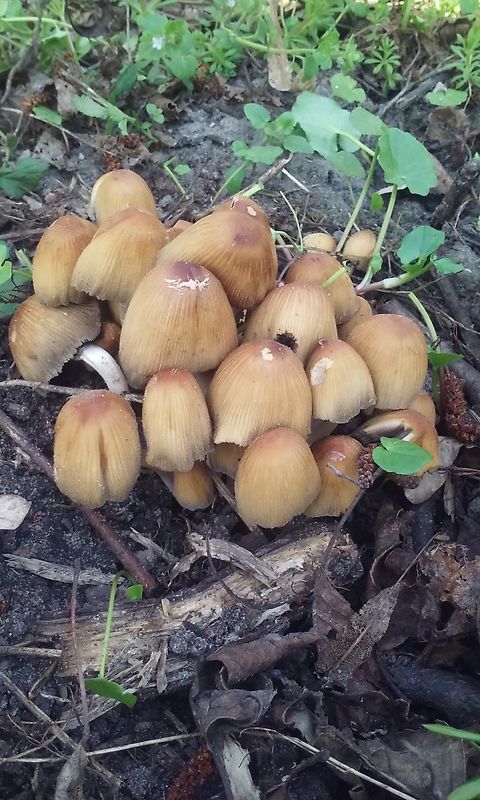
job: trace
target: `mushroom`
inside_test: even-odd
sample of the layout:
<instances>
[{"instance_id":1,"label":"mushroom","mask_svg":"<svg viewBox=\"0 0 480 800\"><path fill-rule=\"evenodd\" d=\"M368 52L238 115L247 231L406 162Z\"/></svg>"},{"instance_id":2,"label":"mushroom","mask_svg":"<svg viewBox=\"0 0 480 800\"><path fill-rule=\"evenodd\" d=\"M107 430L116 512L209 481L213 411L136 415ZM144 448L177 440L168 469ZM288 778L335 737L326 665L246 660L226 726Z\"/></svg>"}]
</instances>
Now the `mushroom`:
<instances>
[{"instance_id":1,"label":"mushroom","mask_svg":"<svg viewBox=\"0 0 480 800\"><path fill-rule=\"evenodd\" d=\"M306 437L310 431L312 400L307 378L301 362L288 347L276 342L267 340L256 340L243 343L222 362L211 381L207 394L207 400L214 426L214 443L229 442L246 447L254 438L272 428L283 426L291 428Z\"/></svg>"},{"instance_id":2,"label":"mushroom","mask_svg":"<svg viewBox=\"0 0 480 800\"><path fill-rule=\"evenodd\" d=\"M195 461L203 460L211 448L212 429L208 409L201 388L191 373L184 369L170 369L157 372L148 382L145 392L142 413L142 423L147 447L146 460L147 464L160 470L186 472L193 468Z\"/></svg>"},{"instance_id":3,"label":"mushroom","mask_svg":"<svg viewBox=\"0 0 480 800\"><path fill-rule=\"evenodd\" d=\"M377 409L392 409L407 408L412 401L422 390L426 376L428 363L426 340L416 324L403 316L392 314L379 314L359 325L351 332L347 340L349 345L354 348L365 362L372 376L377 398Z\"/></svg>"},{"instance_id":4,"label":"mushroom","mask_svg":"<svg viewBox=\"0 0 480 800\"><path fill-rule=\"evenodd\" d=\"M119 211L132 208L145 210L156 216L156 207L154 198L147 184L139 175L128 169L119 169L104 174L95 183L91 193L90 205L99 226L109 217Z\"/></svg>"},{"instance_id":5,"label":"mushroom","mask_svg":"<svg viewBox=\"0 0 480 800\"><path fill-rule=\"evenodd\" d=\"M315 283L321 286L342 269L341 263L333 256L326 253L320 253L308 252L291 264L286 276L286 284L299 282L304 283ZM330 298L334 309L336 323L343 323L354 315L358 306L358 300L351 278L344 272L340 272L332 283L324 289Z\"/></svg>"},{"instance_id":6,"label":"mushroom","mask_svg":"<svg viewBox=\"0 0 480 800\"><path fill-rule=\"evenodd\" d=\"M180 261L164 261L146 275L136 290L126 312L121 333L119 359L130 385L136 388L143 388L149 377L159 370L177 367L186 369L194 373L214 369L237 345L238 339L234 315L224 291L218 279L204 268L192 263Z\"/></svg>"},{"instance_id":7,"label":"mushroom","mask_svg":"<svg viewBox=\"0 0 480 800\"><path fill-rule=\"evenodd\" d=\"M373 417L356 430L354 436L363 444L368 444L372 442L378 442L382 436L391 437L396 437L413 442L424 448L432 457L431 461L415 474L418 476L429 470L435 469L441 466L438 435L436 430L432 423L422 414L416 411L408 409L403 409L389 412Z\"/></svg>"},{"instance_id":8,"label":"mushroom","mask_svg":"<svg viewBox=\"0 0 480 800\"><path fill-rule=\"evenodd\" d=\"M434 427L436 422L436 410L434 402L431 396L426 391L422 391L409 405L408 409L421 413Z\"/></svg>"},{"instance_id":9,"label":"mushroom","mask_svg":"<svg viewBox=\"0 0 480 800\"><path fill-rule=\"evenodd\" d=\"M374 232L370 230L360 230L352 234L347 240L342 251L342 255L344 259L355 263L359 270L365 271L372 256L376 245L377 238Z\"/></svg>"},{"instance_id":10,"label":"mushroom","mask_svg":"<svg viewBox=\"0 0 480 800\"><path fill-rule=\"evenodd\" d=\"M59 413L55 426L54 443L54 470L56 483L60 490L73 501L91 508L98 508L108 500L118 502L124 501L135 484L140 470L140 442L135 414L125 399L105 390L92 390L70 398Z\"/></svg>"},{"instance_id":11,"label":"mushroom","mask_svg":"<svg viewBox=\"0 0 480 800\"><path fill-rule=\"evenodd\" d=\"M211 477L206 466L203 462L196 462L191 470L184 472L174 472L170 479L167 478L167 483L171 485L171 491L178 503L184 508L191 510L204 509L212 504L215 496L215 488Z\"/></svg>"},{"instance_id":12,"label":"mushroom","mask_svg":"<svg viewBox=\"0 0 480 800\"><path fill-rule=\"evenodd\" d=\"M167 244L160 254L160 259L192 261L210 270L220 281L231 304L240 309L248 309L257 305L274 286L277 270L277 257L267 218L258 204L248 198L240 197L221 205L215 212L204 217Z\"/></svg>"},{"instance_id":13,"label":"mushroom","mask_svg":"<svg viewBox=\"0 0 480 800\"><path fill-rule=\"evenodd\" d=\"M322 233L311 233L304 237L303 238L303 245L306 250L318 251L331 253L335 252L337 244L336 240L330 234Z\"/></svg>"},{"instance_id":14,"label":"mushroom","mask_svg":"<svg viewBox=\"0 0 480 800\"><path fill-rule=\"evenodd\" d=\"M171 228L166 228L166 242L170 242L186 230L192 227L193 223L189 221L183 219L179 219Z\"/></svg>"},{"instance_id":15,"label":"mushroom","mask_svg":"<svg viewBox=\"0 0 480 800\"><path fill-rule=\"evenodd\" d=\"M83 251L79 257L72 275L72 285L78 290L98 298L120 303L128 303L141 280L154 266L158 254L166 239L166 229L160 221L146 210L127 209L118 212L106 220L99 228L90 243Z\"/></svg>"},{"instance_id":16,"label":"mushroom","mask_svg":"<svg viewBox=\"0 0 480 800\"><path fill-rule=\"evenodd\" d=\"M90 242L97 230L96 226L84 219L71 215L67 215L59 218L50 225L43 234L36 248L32 264L32 274L33 284L36 296L43 304L51 306L65 306L71 303L80 303L87 299L84 295L73 288L71 284L73 270L81 253Z\"/></svg>"},{"instance_id":17,"label":"mushroom","mask_svg":"<svg viewBox=\"0 0 480 800\"><path fill-rule=\"evenodd\" d=\"M354 315L347 321L339 325L338 326L338 337L344 341L346 341L354 328L371 318L373 314L372 308L366 299L359 296L357 309Z\"/></svg>"},{"instance_id":18,"label":"mushroom","mask_svg":"<svg viewBox=\"0 0 480 800\"><path fill-rule=\"evenodd\" d=\"M209 461L212 467L215 472L234 478L237 472L239 463L246 449L233 443L222 442L214 446L209 456Z\"/></svg>"},{"instance_id":19,"label":"mushroom","mask_svg":"<svg viewBox=\"0 0 480 800\"><path fill-rule=\"evenodd\" d=\"M358 484L358 458L365 452L363 446L356 440L349 436L337 435L339 436L330 436L314 444L311 449L320 473L321 481L321 490L318 496L306 510L305 515L309 517L339 516L347 510L360 490Z\"/></svg>"},{"instance_id":20,"label":"mushroom","mask_svg":"<svg viewBox=\"0 0 480 800\"><path fill-rule=\"evenodd\" d=\"M294 283L280 286L270 292L256 309L248 316L244 332L244 340L271 339L289 345L301 361L305 362L320 338L338 338L333 307L325 290L312 283Z\"/></svg>"},{"instance_id":21,"label":"mushroom","mask_svg":"<svg viewBox=\"0 0 480 800\"><path fill-rule=\"evenodd\" d=\"M321 486L320 475L313 456L305 440L295 431L285 428L276 428L257 437L247 448L239 464L235 482L235 497L239 513L248 526L260 525L269 529L286 524L297 515L302 513L318 495Z\"/></svg>"},{"instance_id":22,"label":"mushroom","mask_svg":"<svg viewBox=\"0 0 480 800\"><path fill-rule=\"evenodd\" d=\"M354 417L363 409L375 407L376 398L372 379L366 364L353 348L341 340L322 340L314 350L308 362L306 369L313 397L313 417L335 423L346 423Z\"/></svg>"}]
</instances>

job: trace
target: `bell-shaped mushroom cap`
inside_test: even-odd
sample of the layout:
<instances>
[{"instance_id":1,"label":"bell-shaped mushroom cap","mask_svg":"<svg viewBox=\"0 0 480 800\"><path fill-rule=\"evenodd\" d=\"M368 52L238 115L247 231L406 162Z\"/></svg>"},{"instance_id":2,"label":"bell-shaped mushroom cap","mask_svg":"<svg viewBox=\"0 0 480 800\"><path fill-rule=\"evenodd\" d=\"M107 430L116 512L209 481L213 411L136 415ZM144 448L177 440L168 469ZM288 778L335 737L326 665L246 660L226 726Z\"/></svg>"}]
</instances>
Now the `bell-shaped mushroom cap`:
<instances>
[{"instance_id":1,"label":"bell-shaped mushroom cap","mask_svg":"<svg viewBox=\"0 0 480 800\"><path fill-rule=\"evenodd\" d=\"M265 433L255 439L247 448L240 462L235 481L235 497L239 513L248 526L259 525L268 528L278 527L285 524L306 509L319 493L321 484L319 471L308 445L302 437L294 431L284 428L276 428Z\"/></svg>"},{"instance_id":2,"label":"bell-shaped mushroom cap","mask_svg":"<svg viewBox=\"0 0 480 800\"><path fill-rule=\"evenodd\" d=\"M100 331L101 319L99 304L95 299L84 304L55 307L44 306L34 294L23 302L17 309L10 323L9 330L9 344L16 365L24 380L47 382L60 373L64 365L71 359L82 344L94 340Z\"/></svg>"},{"instance_id":3,"label":"bell-shaped mushroom cap","mask_svg":"<svg viewBox=\"0 0 480 800\"><path fill-rule=\"evenodd\" d=\"M167 244L160 254L160 259L193 261L208 269L220 280L231 304L240 309L254 307L264 298L268 291L274 287L277 270L277 261L276 252L268 223L258 204L244 198L237 198L233 203L223 204L213 213L203 218Z\"/></svg>"},{"instance_id":4,"label":"bell-shaped mushroom cap","mask_svg":"<svg viewBox=\"0 0 480 800\"><path fill-rule=\"evenodd\" d=\"M330 436L314 444L311 449L320 473L321 481L321 490L318 496L305 512L307 517L339 516L344 513L349 507L359 491L358 480L358 458L365 451L360 443L351 437L339 435L340 436Z\"/></svg>"},{"instance_id":5,"label":"bell-shaped mushroom cap","mask_svg":"<svg viewBox=\"0 0 480 800\"><path fill-rule=\"evenodd\" d=\"M365 271L372 256L375 248L377 238L374 232L370 230L360 230L352 234L347 240L343 248L342 253L343 258L355 262L359 269Z\"/></svg>"},{"instance_id":6,"label":"bell-shaped mushroom cap","mask_svg":"<svg viewBox=\"0 0 480 800\"><path fill-rule=\"evenodd\" d=\"M347 321L339 325L338 326L338 337L346 342L350 334L354 329L356 327L369 319L373 316L373 312L371 306L365 298L359 296L357 310L353 316Z\"/></svg>"},{"instance_id":7,"label":"bell-shaped mushroom cap","mask_svg":"<svg viewBox=\"0 0 480 800\"><path fill-rule=\"evenodd\" d=\"M422 391L409 405L410 410L416 411L424 416L434 427L436 422L436 410L434 402L431 396L426 391Z\"/></svg>"},{"instance_id":8,"label":"bell-shaped mushroom cap","mask_svg":"<svg viewBox=\"0 0 480 800\"><path fill-rule=\"evenodd\" d=\"M170 242L186 230L192 227L193 223L189 221L183 219L179 219L171 228L166 228L166 242Z\"/></svg>"},{"instance_id":9,"label":"bell-shaped mushroom cap","mask_svg":"<svg viewBox=\"0 0 480 800\"><path fill-rule=\"evenodd\" d=\"M415 474L420 475L427 471L441 466L438 435L436 430L429 420L420 413L409 409L402 409L374 416L355 431L355 437L364 444L379 441L381 436L390 437L396 437L416 443L432 455L432 460Z\"/></svg>"},{"instance_id":10,"label":"bell-shaped mushroom cap","mask_svg":"<svg viewBox=\"0 0 480 800\"><path fill-rule=\"evenodd\" d=\"M293 283L280 286L270 292L256 309L248 316L244 332L244 340L267 339L279 341L284 344L288 343L299 359L305 362L319 340L325 338L337 338L337 333L333 308L326 291L312 283ZM293 346L286 339L290 335Z\"/></svg>"},{"instance_id":11,"label":"bell-shaped mushroom cap","mask_svg":"<svg viewBox=\"0 0 480 800\"><path fill-rule=\"evenodd\" d=\"M234 478L237 472L239 463L246 449L236 444L223 442L215 445L214 446L209 456L209 462L214 470L218 473Z\"/></svg>"},{"instance_id":12,"label":"bell-shaped mushroom cap","mask_svg":"<svg viewBox=\"0 0 480 800\"><path fill-rule=\"evenodd\" d=\"M334 253L336 249L337 243L333 236L329 234L320 232L309 234L303 238L303 245L305 249L315 251Z\"/></svg>"},{"instance_id":13,"label":"bell-shaped mushroom cap","mask_svg":"<svg viewBox=\"0 0 480 800\"><path fill-rule=\"evenodd\" d=\"M304 283L315 283L321 285L343 268L341 264L334 256L320 252L308 252L295 261L289 268L285 280L287 284L299 282ZM337 323L343 323L354 315L358 305L358 299L350 277L345 273L340 273L331 284L324 289L330 298L333 306Z\"/></svg>"},{"instance_id":14,"label":"bell-shaped mushroom cap","mask_svg":"<svg viewBox=\"0 0 480 800\"><path fill-rule=\"evenodd\" d=\"M379 409L390 409L407 408L412 401L422 390L427 372L427 348L424 336L416 324L403 316L391 314L380 314L374 316L354 329L348 337L348 344L356 350L365 362L372 376Z\"/></svg>"},{"instance_id":15,"label":"bell-shaped mushroom cap","mask_svg":"<svg viewBox=\"0 0 480 800\"><path fill-rule=\"evenodd\" d=\"M374 407L376 399L372 378L366 365L358 354L346 343L340 340L323 340L314 350L308 362L306 369L313 396L313 417L337 423L345 423L357 415L361 410Z\"/></svg>"},{"instance_id":16,"label":"bell-shaped mushroom cap","mask_svg":"<svg viewBox=\"0 0 480 800\"><path fill-rule=\"evenodd\" d=\"M67 215L59 218L49 226L43 234L36 248L32 264L32 276L34 288L37 297L43 304L52 306L67 305L71 302L83 302L86 297L72 287L71 282L73 270L81 253L90 242L97 230L96 226L84 219L71 215Z\"/></svg>"},{"instance_id":17,"label":"bell-shaped mushroom cap","mask_svg":"<svg viewBox=\"0 0 480 800\"><path fill-rule=\"evenodd\" d=\"M186 472L192 469L195 461L203 460L211 448L212 429L207 406L200 386L191 373L183 369L170 369L157 372L149 381L145 391L142 414L143 429L147 446L146 463L160 470Z\"/></svg>"},{"instance_id":18,"label":"bell-shaped mushroom cap","mask_svg":"<svg viewBox=\"0 0 480 800\"><path fill-rule=\"evenodd\" d=\"M91 508L98 508L108 500L118 502L125 500L137 480L140 468L140 443L135 414L125 399L106 390L94 390L72 397L63 407L56 421L54 440L54 462L55 480L60 490L73 501Z\"/></svg>"},{"instance_id":19,"label":"bell-shaped mushroom cap","mask_svg":"<svg viewBox=\"0 0 480 800\"><path fill-rule=\"evenodd\" d=\"M222 363L216 372L207 392L207 400L214 426L214 443L230 442L246 447L256 437L272 428L284 426L295 430L302 436L307 436L310 431L312 400L307 378L301 362L287 346L268 340L245 342L230 354Z\"/></svg>"},{"instance_id":20,"label":"bell-shaped mushroom cap","mask_svg":"<svg viewBox=\"0 0 480 800\"><path fill-rule=\"evenodd\" d=\"M215 368L237 345L238 339L234 315L220 282L207 270L195 264L179 261L165 261L146 275L136 290L126 312L121 333L119 354L120 362L130 385L136 388L143 388L149 377L159 370L177 367L186 369L192 372L202 372Z\"/></svg>"},{"instance_id":21,"label":"bell-shaped mushroom cap","mask_svg":"<svg viewBox=\"0 0 480 800\"><path fill-rule=\"evenodd\" d=\"M179 504L184 508L191 510L204 509L211 505L215 496L215 488L211 477L206 466L203 462L196 462L191 470L184 472L175 472L172 476L172 493Z\"/></svg>"},{"instance_id":22,"label":"bell-shaped mushroom cap","mask_svg":"<svg viewBox=\"0 0 480 800\"><path fill-rule=\"evenodd\" d=\"M96 182L92 190L90 201L90 205L95 215L98 224L100 225L109 217L121 210L132 208L145 210L156 216L156 207L154 198L147 184L139 175L128 169L121 169L109 172L101 176Z\"/></svg>"},{"instance_id":23,"label":"bell-shaped mushroom cap","mask_svg":"<svg viewBox=\"0 0 480 800\"><path fill-rule=\"evenodd\" d=\"M82 252L75 267L72 278L72 284L78 290L99 298L120 303L128 303L142 278L154 267L157 256L166 239L166 229L158 219L145 210L127 209L118 212L102 224L90 243Z\"/></svg>"}]
</instances>

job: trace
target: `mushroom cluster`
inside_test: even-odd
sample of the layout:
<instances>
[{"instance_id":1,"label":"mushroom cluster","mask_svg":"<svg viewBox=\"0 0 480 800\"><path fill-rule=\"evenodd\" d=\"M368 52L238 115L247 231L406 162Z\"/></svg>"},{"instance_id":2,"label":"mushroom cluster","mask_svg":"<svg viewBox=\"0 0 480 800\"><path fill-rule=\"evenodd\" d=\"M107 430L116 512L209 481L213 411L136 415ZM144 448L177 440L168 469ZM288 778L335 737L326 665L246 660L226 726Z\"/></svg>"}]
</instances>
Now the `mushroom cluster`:
<instances>
[{"instance_id":1,"label":"mushroom cluster","mask_svg":"<svg viewBox=\"0 0 480 800\"><path fill-rule=\"evenodd\" d=\"M319 233L305 238L306 253L292 263L283 282L277 279L277 257L269 221L257 201L238 195L193 224L181 220L168 230L157 218L153 195L144 180L130 170L117 170L102 176L92 189L91 206L97 225L74 216L60 217L42 236L33 259L34 295L17 308L9 329L10 346L18 370L25 380L47 382L59 374L67 360L80 357L100 372L108 388L84 391L67 400L55 424L54 467L58 487L70 498L91 508L127 498L143 466L159 472L180 504L189 509L206 508L214 499L213 475L222 475L233 493L240 516L250 526L278 527L304 512L309 517L342 515L359 491L358 464L366 442L377 441L381 435L399 435L425 445L432 457L429 469L439 465L434 409L423 391L427 368L427 345L417 325L397 315L374 314L366 299L359 298L330 237ZM128 387L144 393L140 421L128 400ZM365 247L358 249L354 234L344 247L349 259L365 257Z\"/></svg>"}]
</instances>

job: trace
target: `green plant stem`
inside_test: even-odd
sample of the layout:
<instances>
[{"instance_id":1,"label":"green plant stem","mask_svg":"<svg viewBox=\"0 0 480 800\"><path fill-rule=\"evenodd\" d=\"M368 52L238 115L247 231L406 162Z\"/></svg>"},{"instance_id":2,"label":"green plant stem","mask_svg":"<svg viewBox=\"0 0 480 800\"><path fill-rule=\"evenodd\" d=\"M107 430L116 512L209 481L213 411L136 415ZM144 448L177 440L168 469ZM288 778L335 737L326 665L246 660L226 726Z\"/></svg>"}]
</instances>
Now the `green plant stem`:
<instances>
[{"instance_id":1,"label":"green plant stem","mask_svg":"<svg viewBox=\"0 0 480 800\"><path fill-rule=\"evenodd\" d=\"M251 197L264 189L264 185L261 181L254 184L250 187L244 190L240 190L239 196L246 197Z\"/></svg>"},{"instance_id":2,"label":"green plant stem","mask_svg":"<svg viewBox=\"0 0 480 800\"><path fill-rule=\"evenodd\" d=\"M347 272L347 269L344 267L342 267L338 270L323 283L321 284L321 288L325 289L327 288L336 281L339 276Z\"/></svg>"},{"instance_id":3,"label":"green plant stem","mask_svg":"<svg viewBox=\"0 0 480 800\"><path fill-rule=\"evenodd\" d=\"M336 252L341 251L359 214L372 181L378 157L378 146L374 152L368 173L365 180L364 184L351 215L336 249Z\"/></svg>"},{"instance_id":4,"label":"green plant stem","mask_svg":"<svg viewBox=\"0 0 480 800\"><path fill-rule=\"evenodd\" d=\"M411 13L411 9L413 4L413 0L403 0L402 14L401 19L401 29L404 30L407 28L410 20Z\"/></svg>"},{"instance_id":5,"label":"green plant stem","mask_svg":"<svg viewBox=\"0 0 480 800\"><path fill-rule=\"evenodd\" d=\"M428 266L416 272L411 272L413 273L406 272L396 277L388 278L375 282L371 283L363 288L357 287L357 294L362 295L369 292L374 291L391 290L397 288L418 278L428 271L430 267Z\"/></svg>"},{"instance_id":6,"label":"green plant stem","mask_svg":"<svg viewBox=\"0 0 480 800\"><path fill-rule=\"evenodd\" d=\"M180 182L175 174L169 167L165 162L162 166L164 170L168 176L179 190L183 196L186 196L187 192Z\"/></svg>"},{"instance_id":7,"label":"green plant stem","mask_svg":"<svg viewBox=\"0 0 480 800\"><path fill-rule=\"evenodd\" d=\"M238 167L220 187L214 196L212 203L215 204L220 195L221 195L230 182L232 180L244 169L246 168L246 163L242 162ZM253 188L259 184L255 184Z\"/></svg>"},{"instance_id":8,"label":"green plant stem","mask_svg":"<svg viewBox=\"0 0 480 800\"><path fill-rule=\"evenodd\" d=\"M127 573L122 570L117 572L113 580L110 592L104 636L101 658L99 666L99 677L105 679L105 674L109 648L109 641L112 627L114 606L119 582L121 578L127 577Z\"/></svg>"},{"instance_id":9,"label":"green plant stem","mask_svg":"<svg viewBox=\"0 0 480 800\"><path fill-rule=\"evenodd\" d=\"M270 54L304 55L315 52L316 48L293 48L287 49L283 48L273 47L252 41L234 32L229 28L225 26L220 26L222 30L226 31L229 35L239 43L249 49Z\"/></svg>"},{"instance_id":10,"label":"green plant stem","mask_svg":"<svg viewBox=\"0 0 480 800\"><path fill-rule=\"evenodd\" d=\"M36 16L26 16L24 17L7 17L2 20L3 23L23 23L30 22L37 23L38 19ZM66 30L71 30L72 26L65 21L52 19L47 17L42 17L41 24L52 24L60 28L64 26Z\"/></svg>"},{"instance_id":11,"label":"green plant stem","mask_svg":"<svg viewBox=\"0 0 480 800\"><path fill-rule=\"evenodd\" d=\"M361 294L363 289L370 284L374 273L373 268L376 259L380 254L381 248L383 244L393 212L397 196L398 189L398 185L393 185L389 201L384 217L381 228L378 235L376 244L365 275L363 279L357 288L357 293Z\"/></svg>"},{"instance_id":12,"label":"green plant stem","mask_svg":"<svg viewBox=\"0 0 480 800\"><path fill-rule=\"evenodd\" d=\"M412 303L420 315L427 329L430 338L433 346L438 340L438 336L436 330L429 314L424 306L418 298L413 292L408 293L408 298Z\"/></svg>"}]
</instances>

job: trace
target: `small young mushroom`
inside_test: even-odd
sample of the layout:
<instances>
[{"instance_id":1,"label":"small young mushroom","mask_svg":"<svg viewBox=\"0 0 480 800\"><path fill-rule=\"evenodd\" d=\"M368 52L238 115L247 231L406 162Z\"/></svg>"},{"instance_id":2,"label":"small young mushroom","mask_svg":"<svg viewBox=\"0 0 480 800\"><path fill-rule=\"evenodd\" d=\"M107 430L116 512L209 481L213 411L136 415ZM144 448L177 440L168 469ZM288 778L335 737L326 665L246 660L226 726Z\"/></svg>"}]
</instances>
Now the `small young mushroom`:
<instances>
[{"instance_id":1,"label":"small young mushroom","mask_svg":"<svg viewBox=\"0 0 480 800\"><path fill-rule=\"evenodd\" d=\"M119 169L104 174L97 180L91 192L90 205L99 226L109 217L121 210L132 208L145 210L156 216L156 207L154 198L147 184L139 175L128 169Z\"/></svg>"},{"instance_id":2,"label":"small young mushroom","mask_svg":"<svg viewBox=\"0 0 480 800\"><path fill-rule=\"evenodd\" d=\"M245 451L245 447L240 446L233 443L222 442L214 446L209 456L209 462L215 472L235 478L238 468L239 463Z\"/></svg>"},{"instance_id":3,"label":"small young mushroom","mask_svg":"<svg viewBox=\"0 0 480 800\"><path fill-rule=\"evenodd\" d=\"M39 301L46 305L53 306L65 306L71 303L81 303L87 299L85 295L73 288L71 284L72 274L76 263L81 253L90 242L97 231L96 226L84 219L71 215L67 215L59 218L49 226L43 234L36 248L32 264L32 275L34 290Z\"/></svg>"},{"instance_id":4,"label":"small young mushroom","mask_svg":"<svg viewBox=\"0 0 480 800\"><path fill-rule=\"evenodd\" d=\"M193 223L189 221L183 219L179 219L171 228L166 228L166 243L172 241L178 236L185 231L192 227Z\"/></svg>"},{"instance_id":5,"label":"small young mushroom","mask_svg":"<svg viewBox=\"0 0 480 800\"><path fill-rule=\"evenodd\" d=\"M276 428L257 437L247 448L239 464L235 482L235 497L239 513L248 526L258 525L268 528L274 528L285 524L304 511L319 494L321 485L320 474L308 445L299 433L286 428Z\"/></svg>"},{"instance_id":6,"label":"small young mushroom","mask_svg":"<svg viewBox=\"0 0 480 800\"><path fill-rule=\"evenodd\" d=\"M344 259L354 262L359 270L365 271L372 256L376 245L377 238L374 232L370 230L360 230L352 234L347 240L342 251L342 255Z\"/></svg>"},{"instance_id":7,"label":"small young mushroom","mask_svg":"<svg viewBox=\"0 0 480 800\"><path fill-rule=\"evenodd\" d=\"M351 333L356 327L369 319L373 316L373 312L371 306L365 298L359 296L357 309L354 315L347 321L337 326L338 336L341 340L346 341Z\"/></svg>"},{"instance_id":8,"label":"small young mushroom","mask_svg":"<svg viewBox=\"0 0 480 800\"><path fill-rule=\"evenodd\" d=\"M321 286L342 269L342 265L334 256L320 252L308 252L293 263L288 270L285 281L288 284L300 282L305 283L314 283ZM351 278L344 272L340 272L330 285L324 288L332 303L337 324L342 323L354 316L358 306L358 300Z\"/></svg>"},{"instance_id":9,"label":"small young mushroom","mask_svg":"<svg viewBox=\"0 0 480 800\"><path fill-rule=\"evenodd\" d=\"M341 340L322 340L313 352L308 362L306 369L313 397L313 417L335 423L346 423L354 417L362 410L374 407L376 398L372 379L366 364L353 348Z\"/></svg>"},{"instance_id":10,"label":"small young mushroom","mask_svg":"<svg viewBox=\"0 0 480 800\"><path fill-rule=\"evenodd\" d=\"M135 414L125 399L105 390L92 390L70 398L59 413L55 426L54 445L54 469L56 483L60 490L73 501L91 508L98 508L108 500L118 502L124 501L135 484L140 470L140 442Z\"/></svg>"},{"instance_id":11,"label":"small young mushroom","mask_svg":"<svg viewBox=\"0 0 480 800\"><path fill-rule=\"evenodd\" d=\"M365 451L362 445L350 436L337 435L339 436L330 436L314 444L311 449L320 473L321 481L321 490L318 496L306 510L305 515L309 517L339 516L347 510L360 490L358 484L358 458Z\"/></svg>"},{"instance_id":12,"label":"small young mushroom","mask_svg":"<svg viewBox=\"0 0 480 800\"><path fill-rule=\"evenodd\" d=\"M431 396L426 391L422 391L409 405L409 409L422 414L434 427L436 422L436 410L434 402Z\"/></svg>"},{"instance_id":13,"label":"small young mushroom","mask_svg":"<svg viewBox=\"0 0 480 800\"><path fill-rule=\"evenodd\" d=\"M441 466L438 435L434 425L422 414L417 411L406 409L381 414L373 417L356 430L354 436L363 444L378 442L382 436L389 437L395 437L414 442L425 449L433 457L429 462L415 474L418 476L429 470L435 469Z\"/></svg>"},{"instance_id":14,"label":"small young mushroom","mask_svg":"<svg viewBox=\"0 0 480 800\"><path fill-rule=\"evenodd\" d=\"M306 250L334 253L336 249L337 243L335 239L329 234L319 232L309 234L303 237L303 245Z\"/></svg>"},{"instance_id":15,"label":"small young mushroom","mask_svg":"<svg viewBox=\"0 0 480 800\"><path fill-rule=\"evenodd\" d=\"M196 462L190 471L182 472L174 472L170 479L167 479L167 484L171 485L171 491L178 503L184 508L191 510L205 509L211 505L215 497L215 488L211 476L204 462Z\"/></svg>"}]
</instances>

